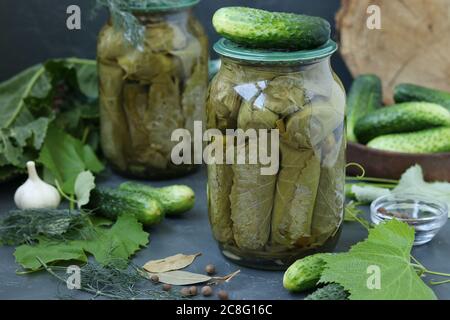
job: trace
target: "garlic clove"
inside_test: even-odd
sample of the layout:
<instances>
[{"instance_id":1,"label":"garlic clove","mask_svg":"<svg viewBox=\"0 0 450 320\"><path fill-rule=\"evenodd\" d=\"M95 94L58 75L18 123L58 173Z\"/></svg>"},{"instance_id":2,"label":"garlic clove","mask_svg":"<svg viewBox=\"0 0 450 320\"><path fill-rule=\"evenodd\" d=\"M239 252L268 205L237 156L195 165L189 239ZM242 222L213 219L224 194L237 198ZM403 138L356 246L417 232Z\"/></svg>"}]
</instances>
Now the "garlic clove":
<instances>
[{"instance_id":1,"label":"garlic clove","mask_svg":"<svg viewBox=\"0 0 450 320\"><path fill-rule=\"evenodd\" d=\"M15 204L20 209L30 209L57 208L62 200L57 189L41 180L37 173L34 161L27 162L28 178L25 183L16 190L14 197Z\"/></svg>"}]
</instances>

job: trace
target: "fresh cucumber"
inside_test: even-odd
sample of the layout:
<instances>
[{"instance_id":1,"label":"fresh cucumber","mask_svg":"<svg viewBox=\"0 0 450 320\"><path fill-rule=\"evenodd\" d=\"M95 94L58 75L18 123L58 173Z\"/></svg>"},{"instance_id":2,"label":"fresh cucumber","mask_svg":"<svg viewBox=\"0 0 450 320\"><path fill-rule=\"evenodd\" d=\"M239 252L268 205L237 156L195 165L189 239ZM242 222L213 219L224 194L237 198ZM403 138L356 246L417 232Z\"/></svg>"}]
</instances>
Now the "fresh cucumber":
<instances>
[{"instance_id":1,"label":"fresh cucumber","mask_svg":"<svg viewBox=\"0 0 450 320\"><path fill-rule=\"evenodd\" d=\"M341 285L334 283L332 283L318 289L311 294L306 297L305 300L348 300L349 294Z\"/></svg>"},{"instance_id":2,"label":"fresh cucumber","mask_svg":"<svg viewBox=\"0 0 450 320\"><path fill-rule=\"evenodd\" d=\"M125 182L119 186L119 189L134 192L141 193L145 196L159 201L166 215L178 215L192 209L195 203L195 194L193 190L187 186L181 185L176 185L160 188L156 188L143 184L131 182Z\"/></svg>"},{"instance_id":3,"label":"fresh cucumber","mask_svg":"<svg viewBox=\"0 0 450 320\"><path fill-rule=\"evenodd\" d=\"M395 87L394 92L394 98L397 104L398 103L414 101L421 101L439 104L446 108L446 109L450 111L450 92L441 91L412 84L400 84Z\"/></svg>"},{"instance_id":4,"label":"fresh cucumber","mask_svg":"<svg viewBox=\"0 0 450 320\"><path fill-rule=\"evenodd\" d=\"M164 212L160 202L148 196L130 191L105 188L101 189L94 189L91 194L90 200L87 208L92 209L97 214L99 214L113 220L122 214L127 214L134 215L138 221L147 226L159 223L164 218Z\"/></svg>"},{"instance_id":5,"label":"fresh cucumber","mask_svg":"<svg viewBox=\"0 0 450 320\"><path fill-rule=\"evenodd\" d=\"M349 92L347 102L347 140L353 142L358 142L354 130L357 121L369 113L381 107L382 105L382 86L380 78L375 75L361 75L354 80Z\"/></svg>"},{"instance_id":6,"label":"fresh cucumber","mask_svg":"<svg viewBox=\"0 0 450 320\"><path fill-rule=\"evenodd\" d=\"M283 278L283 284L284 288L292 292L299 292L310 289L315 287L320 279L322 273L325 267L326 263L323 258L325 254L319 254L312 255L298 260L291 265L286 271Z\"/></svg>"},{"instance_id":7,"label":"fresh cucumber","mask_svg":"<svg viewBox=\"0 0 450 320\"><path fill-rule=\"evenodd\" d=\"M435 127L446 126L450 126L450 112L446 109L438 104L423 102L408 102L379 109L370 113L357 121L354 131L359 142L365 143L379 136L394 133L412 132Z\"/></svg>"},{"instance_id":8,"label":"fresh cucumber","mask_svg":"<svg viewBox=\"0 0 450 320\"><path fill-rule=\"evenodd\" d=\"M330 37L330 24L325 20L319 17L315 17L290 13L270 12L258 9L243 7L227 7L218 10L213 17L213 25L217 32L226 38L243 46L256 48L306 50L316 48L326 43Z\"/></svg>"},{"instance_id":9,"label":"fresh cucumber","mask_svg":"<svg viewBox=\"0 0 450 320\"><path fill-rule=\"evenodd\" d=\"M389 151L409 153L431 153L450 152L450 127L441 127L439 128L434 128L411 133L390 134L390 135L379 136L368 143L368 147Z\"/></svg>"}]
</instances>

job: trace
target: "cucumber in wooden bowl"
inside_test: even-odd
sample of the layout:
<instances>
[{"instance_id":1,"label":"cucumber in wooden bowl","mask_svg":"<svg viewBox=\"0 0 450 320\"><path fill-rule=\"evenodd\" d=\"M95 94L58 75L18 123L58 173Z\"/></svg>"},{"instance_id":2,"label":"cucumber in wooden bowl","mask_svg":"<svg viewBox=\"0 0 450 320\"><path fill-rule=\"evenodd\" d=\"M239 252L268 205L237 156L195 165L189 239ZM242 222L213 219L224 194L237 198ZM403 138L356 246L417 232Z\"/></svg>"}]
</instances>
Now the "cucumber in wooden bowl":
<instances>
[{"instance_id":1,"label":"cucumber in wooden bowl","mask_svg":"<svg viewBox=\"0 0 450 320\"><path fill-rule=\"evenodd\" d=\"M414 132L430 128L443 126L450 127L450 112L440 105L432 103L422 102L409 102L381 108L370 113L358 120L355 126L354 131L358 141L364 144L377 137L388 134L399 133Z\"/></svg>"},{"instance_id":2,"label":"cucumber in wooden bowl","mask_svg":"<svg viewBox=\"0 0 450 320\"><path fill-rule=\"evenodd\" d=\"M439 90L428 88L422 86L411 84L400 84L395 87L394 92L394 99L396 103L416 101L422 101L434 103L441 105L450 111L450 92L447 92Z\"/></svg>"},{"instance_id":3,"label":"cucumber in wooden bowl","mask_svg":"<svg viewBox=\"0 0 450 320\"><path fill-rule=\"evenodd\" d=\"M446 181L450 182L450 152L438 153L412 153L389 151L379 149L371 148L361 144L349 142L347 148L347 161L350 163L357 163L365 169L365 176L372 177L390 179L399 179L404 172L409 168L417 164L422 167L424 174L425 180L430 181ZM349 166L347 169L347 174L356 176L361 174L361 169L355 166Z\"/></svg>"},{"instance_id":4,"label":"cucumber in wooden bowl","mask_svg":"<svg viewBox=\"0 0 450 320\"><path fill-rule=\"evenodd\" d=\"M227 39L244 46L253 48L270 49L303 50L314 49L326 43L330 38L330 24L323 18L297 14L277 12L270 12L258 9L243 7L226 7L218 10L214 15L213 20L213 25L217 32Z\"/></svg>"},{"instance_id":5,"label":"cucumber in wooden bowl","mask_svg":"<svg viewBox=\"0 0 450 320\"><path fill-rule=\"evenodd\" d=\"M450 152L450 127L439 127L415 132L392 134L380 136L370 141L367 145L370 149L371 148L389 151L408 153L437 153Z\"/></svg>"},{"instance_id":6,"label":"cucumber in wooden bowl","mask_svg":"<svg viewBox=\"0 0 450 320\"><path fill-rule=\"evenodd\" d=\"M354 131L355 127L357 121L369 113L378 109L382 106L382 86L380 78L375 75L368 74L366 75L361 75L355 79L350 89L347 100L347 140L353 142L357 142L357 138Z\"/></svg>"}]
</instances>

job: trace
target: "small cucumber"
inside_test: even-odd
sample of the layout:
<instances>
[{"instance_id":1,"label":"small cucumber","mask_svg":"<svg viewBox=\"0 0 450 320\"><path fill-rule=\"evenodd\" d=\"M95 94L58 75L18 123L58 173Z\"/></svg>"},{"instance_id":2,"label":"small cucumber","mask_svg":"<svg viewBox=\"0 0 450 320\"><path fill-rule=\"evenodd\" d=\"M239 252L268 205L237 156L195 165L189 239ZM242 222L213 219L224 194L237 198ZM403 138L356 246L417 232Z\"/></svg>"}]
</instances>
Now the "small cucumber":
<instances>
[{"instance_id":1,"label":"small cucumber","mask_svg":"<svg viewBox=\"0 0 450 320\"><path fill-rule=\"evenodd\" d=\"M306 297L305 300L348 300L349 294L341 285L333 283L332 283L318 289L311 294Z\"/></svg>"},{"instance_id":2,"label":"small cucumber","mask_svg":"<svg viewBox=\"0 0 450 320\"><path fill-rule=\"evenodd\" d=\"M353 142L358 142L354 130L357 121L369 113L381 107L382 105L382 86L380 78L375 75L361 75L354 80L349 92L347 102L347 140Z\"/></svg>"},{"instance_id":3,"label":"small cucumber","mask_svg":"<svg viewBox=\"0 0 450 320\"><path fill-rule=\"evenodd\" d=\"M438 104L423 102L409 102L382 108L372 112L357 121L355 128L355 133L360 143L365 143L379 136L395 133L413 132L434 127L446 126L450 126L450 112L446 109Z\"/></svg>"},{"instance_id":4,"label":"small cucumber","mask_svg":"<svg viewBox=\"0 0 450 320\"><path fill-rule=\"evenodd\" d=\"M395 87L394 92L394 98L397 104L398 103L414 101L422 101L426 102L435 103L441 105L450 111L450 92L442 91L424 87L412 84L400 84Z\"/></svg>"},{"instance_id":5,"label":"small cucumber","mask_svg":"<svg viewBox=\"0 0 450 320\"><path fill-rule=\"evenodd\" d=\"M411 133L393 134L381 136L374 139L368 143L368 147L389 151L409 153L431 153L450 152L450 127L441 127L437 128L429 129Z\"/></svg>"},{"instance_id":6,"label":"small cucumber","mask_svg":"<svg viewBox=\"0 0 450 320\"><path fill-rule=\"evenodd\" d=\"M292 292L299 292L310 289L315 287L320 279L321 275L325 267L326 263L323 258L325 254L320 253L318 254L312 255L298 260L291 265L286 271L284 275L283 282L284 288Z\"/></svg>"},{"instance_id":7,"label":"small cucumber","mask_svg":"<svg viewBox=\"0 0 450 320\"><path fill-rule=\"evenodd\" d=\"M164 216L164 212L160 202L150 197L137 193L124 190L118 190L106 188L101 189L95 189L92 191L90 200L87 208L94 210L94 212L113 220L122 214L130 214L135 216L139 222L147 226L160 223Z\"/></svg>"},{"instance_id":8,"label":"small cucumber","mask_svg":"<svg viewBox=\"0 0 450 320\"><path fill-rule=\"evenodd\" d=\"M323 18L289 13L273 12L244 7L226 7L218 10L213 17L213 25L216 31L227 39L247 47L266 49L281 49L304 50L316 48L326 43L330 37L330 24Z\"/></svg>"},{"instance_id":9,"label":"small cucumber","mask_svg":"<svg viewBox=\"0 0 450 320\"><path fill-rule=\"evenodd\" d=\"M192 209L195 203L195 194L193 190L187 186L181 185L176 185L160 188L156 188L143 184L131 182L125 182L119 186L119 189L143 194L145 196L159 201L166 215L175 216L183 213Z\"/></svg>"}]
</instances>

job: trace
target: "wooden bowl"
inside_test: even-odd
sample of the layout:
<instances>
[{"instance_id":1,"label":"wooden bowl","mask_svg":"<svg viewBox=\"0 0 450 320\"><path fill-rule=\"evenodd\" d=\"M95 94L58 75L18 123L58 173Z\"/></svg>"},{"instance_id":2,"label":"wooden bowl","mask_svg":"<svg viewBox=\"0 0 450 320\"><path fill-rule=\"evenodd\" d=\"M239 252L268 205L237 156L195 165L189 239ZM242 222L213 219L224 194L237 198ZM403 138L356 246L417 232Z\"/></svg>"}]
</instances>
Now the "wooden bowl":
<instances>
[{"instance_id":1,"label":"wooden bowl","mask_svg":"<svg viewBox=\"0 0 450 320\"><path fill-rule=\"evenodd\" d=\"M450 153L428 154L414 154L391 152L374 149L361 144L353 143L349 142L347 149L347 162L353 162L358 163L365 168L366 176L371 177L394 179L399 179L404 172L413 165L418 164L422 167L426 181L446 181L450 182ZM347 174L352 175L361 175L361 170L354 166L347 168Z\"/></svg>"}]
</instances>

